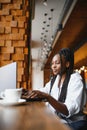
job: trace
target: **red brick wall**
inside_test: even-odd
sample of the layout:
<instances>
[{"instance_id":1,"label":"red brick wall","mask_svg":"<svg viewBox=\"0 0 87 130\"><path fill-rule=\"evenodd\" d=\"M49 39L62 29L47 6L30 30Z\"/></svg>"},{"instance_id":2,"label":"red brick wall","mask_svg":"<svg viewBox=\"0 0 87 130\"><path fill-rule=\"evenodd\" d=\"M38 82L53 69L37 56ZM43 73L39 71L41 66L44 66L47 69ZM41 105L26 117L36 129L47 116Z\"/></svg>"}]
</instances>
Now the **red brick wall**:
<instances>
[{"instance_id":1,"label":"red brick wall","mask_svg":"<svg viewBox=\"0 0 87 130\"><path fill-rule=\"evenodd\" d=\"M30 47L30 37L31 27L30 22L31 24L30 9L30 1L28 0L0 0L0 67L16 61L17 63L18 68L17 69L17 87L20 88L20 87L27 88L27 85L29 89L30 86L28 86L29 78L29 59L30 51L29 53Z\"/></svg>"}]
</instances>

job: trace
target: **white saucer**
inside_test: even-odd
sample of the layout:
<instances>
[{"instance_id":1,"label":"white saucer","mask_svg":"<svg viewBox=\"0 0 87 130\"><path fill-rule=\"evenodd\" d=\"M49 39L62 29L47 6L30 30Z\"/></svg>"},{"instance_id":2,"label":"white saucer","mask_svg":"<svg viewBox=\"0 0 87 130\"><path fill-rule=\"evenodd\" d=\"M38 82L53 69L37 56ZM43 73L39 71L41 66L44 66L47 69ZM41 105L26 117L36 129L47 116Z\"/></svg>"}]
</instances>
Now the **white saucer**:
<instances>
[{"instance_id":1,"label":"white saucer","mask_svg":"<svg viewBox=\"0 0 87 130\"><path fill-rule=\"evenodd\" d=\"M0 105L21 105L25 103L27 101L24 99L19 99L19 101L17 102L7 102L4 100L0 100Z\"/></svg>"}]
</instances>

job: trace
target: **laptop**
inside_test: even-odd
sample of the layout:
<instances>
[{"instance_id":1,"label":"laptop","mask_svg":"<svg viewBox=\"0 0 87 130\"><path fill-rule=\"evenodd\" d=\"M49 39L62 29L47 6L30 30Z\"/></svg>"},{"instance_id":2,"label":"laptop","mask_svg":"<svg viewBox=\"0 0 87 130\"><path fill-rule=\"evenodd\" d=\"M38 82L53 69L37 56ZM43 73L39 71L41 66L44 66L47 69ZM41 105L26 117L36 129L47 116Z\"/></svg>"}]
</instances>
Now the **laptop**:
<instances>
[{"instance_id":1,"label":"laptop","mask_svg":"<svg viewBox=\"0 0 87 130\"><path fill-rule=\"evenodd\" d=\"M11 63L7 65L0 67L0 94L2 90L3 92L5 89L16 88L17 74L17 64L18 63L14 62L12 63Z\"/></svg>"}]
</instances>

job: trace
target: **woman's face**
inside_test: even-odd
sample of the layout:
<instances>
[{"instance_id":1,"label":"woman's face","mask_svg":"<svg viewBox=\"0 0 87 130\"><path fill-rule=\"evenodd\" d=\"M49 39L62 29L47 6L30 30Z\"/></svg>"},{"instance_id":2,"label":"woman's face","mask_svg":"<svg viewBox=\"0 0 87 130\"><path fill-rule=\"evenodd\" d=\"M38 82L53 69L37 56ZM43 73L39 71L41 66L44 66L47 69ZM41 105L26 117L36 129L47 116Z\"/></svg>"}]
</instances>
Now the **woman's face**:
<instances>
[{"instance_id":1,"label":"woman's face","mask_svg":"<svg viewBox=\"0 0 87 130\"><path fill-rule=\"evenodd\" d=\"M53 72L54 75L61 74L67 73L66 72L66 70L69 66L69 62L65 60L64 56L62 55L61 59L62 57L62 67L61 64L60 56L61 55L57 54L53 57L52 61L51 68Z\"/></svg>"},{"instance_id":2,"label":"woman's face","mask_svg":"<svg viewBox=\"0 0 87 130\"><path fill-rule=\"evenodd\" d=\"M54 75L55 75L59 74L61 70L61 66L60 55L58 54L54 56L52 60L51 67L52 70Z\"/></svg>"}]
</instances>

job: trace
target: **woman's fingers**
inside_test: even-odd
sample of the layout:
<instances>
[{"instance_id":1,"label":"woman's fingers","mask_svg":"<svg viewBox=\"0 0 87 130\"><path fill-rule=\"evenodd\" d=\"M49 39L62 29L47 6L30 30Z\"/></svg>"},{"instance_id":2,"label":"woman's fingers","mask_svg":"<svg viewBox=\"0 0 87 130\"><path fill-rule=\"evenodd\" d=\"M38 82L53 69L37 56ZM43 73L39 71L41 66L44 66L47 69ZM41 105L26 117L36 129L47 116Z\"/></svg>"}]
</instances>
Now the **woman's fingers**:
<instances>
[{"instance_id":1,"label":"woman's fingers","mask_svg":"<svg viewBox=\"0 0 87 130\"><path fill-rule=\"evenodd\" d=\"M33 92L29 93L28 98L34 98L38 96L36 95L38 95L36 91L31 91Z\"/></svg>"},{"instance_id":2,"label":"woman's fingers","mask_svg":"<svg viewBox=\"0 0 87 130\"><path fill-rule=\"evenodd\" d=\"M34 92L33 90L29 97L32 98L39 97L40 98L44 98L45 97L44 93L38 90L34 90Z\"/></svg>"}]
</instances>

